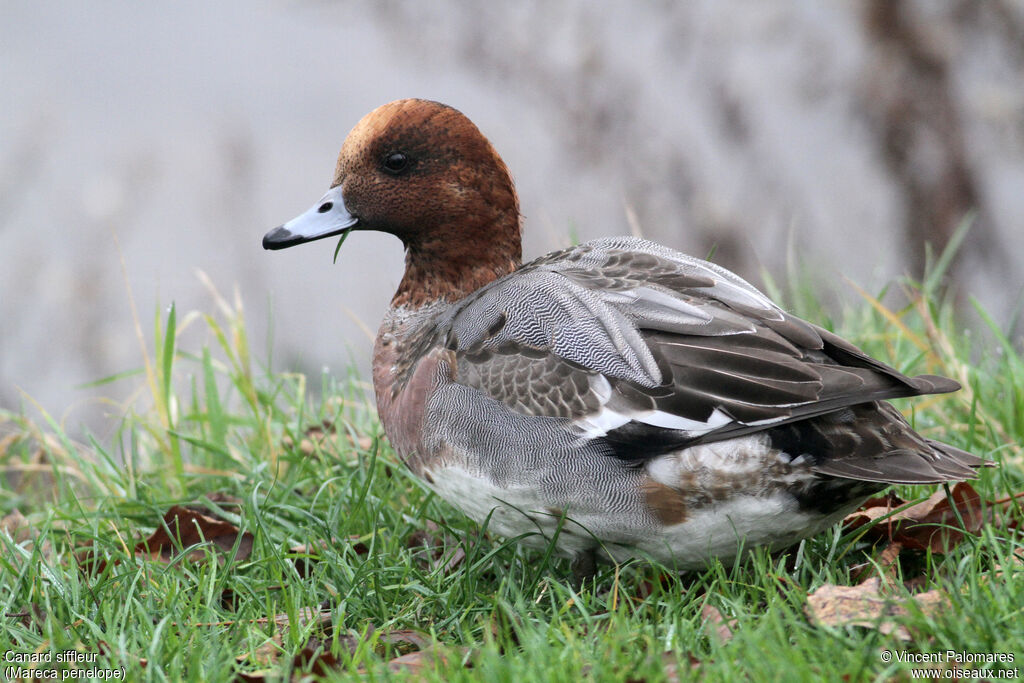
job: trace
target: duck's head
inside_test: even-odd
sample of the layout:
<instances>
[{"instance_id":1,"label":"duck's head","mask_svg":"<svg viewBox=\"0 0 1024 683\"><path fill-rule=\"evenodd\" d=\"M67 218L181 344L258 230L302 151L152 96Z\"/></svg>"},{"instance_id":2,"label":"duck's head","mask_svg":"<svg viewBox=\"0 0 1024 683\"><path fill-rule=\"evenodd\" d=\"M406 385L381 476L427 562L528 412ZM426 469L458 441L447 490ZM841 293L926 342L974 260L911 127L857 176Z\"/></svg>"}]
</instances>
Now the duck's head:
<instances>
[{"instance_id":1,"label":"duck's head","mask_svg":"<svg viewBox=\"0 0 1024 683\"><path fill-rule=\"evenodd\" d=\"M327 193L308 211L267 233L262 241L265 249L279 249L356 230L378 230L399 236L407 250L407 279L414 275L419 280L408 285L428 286L422 279L443 279L464 295L518 266L521 256L518 202L509 170L486 138L466 116L451 107L428 100L404 99L381 106L364 117L347 136L339 156L333 181ZM438 271L433 276L424 272L431 268Z\"/></svg>"}]
</instances>

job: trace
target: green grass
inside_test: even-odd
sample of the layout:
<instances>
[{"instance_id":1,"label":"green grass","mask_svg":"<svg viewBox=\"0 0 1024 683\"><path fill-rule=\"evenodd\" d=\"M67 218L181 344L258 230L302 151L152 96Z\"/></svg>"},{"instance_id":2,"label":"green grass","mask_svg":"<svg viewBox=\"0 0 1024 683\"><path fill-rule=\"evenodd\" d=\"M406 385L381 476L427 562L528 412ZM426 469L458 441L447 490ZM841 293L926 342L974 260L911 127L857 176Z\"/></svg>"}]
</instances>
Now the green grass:
<instances>
[{"instance_id":1,"label":"green grass","mask_svg":"<svg viewBox=\"0 0 1024 683\"><path fill-rule=\"evenodd\" d=\"M423 487L401 466L383 438L365 382L356 377L320 377L322 399L313 396L306 377L259 368L251 357L241 305L220 300L218 315L157 315L143 370L112 379L141 382L142 407L126 411L112 440L76 439L48 415L0 414L0 467L4 472L0 516L20 510L29 526L0 536L0 653L41 653L71 650L96 655L95 667L123 667L129 680L233 680L241 671L277 681L309 668L295 654L320 648L338 659L331 677L380 679L405 676L447 681L712 680L908 680L911 664L881 662L880 651L1012 653L1021 667L1024 606L1024 544L1013 524L1022 511L1002 516L944 556L904 553L895 569L905 579L924 574L922 589L945 593L949 606L931 615L912 610L894 619L916 635L909 643L870 627L811 625L805 613L808 594L825 584L852 585L854 568L880 552L836 528L779 557L755 551L747 561L680 576L645 562L602 567L593 581L574 587L568 562L485 533ZM806 287L776 294L797 313L829 325L906 372L948 374L966 384L959 394L901 403L921 432L1001 462L1002 468L984 471L976 487L986 501L1024 490L1024 362L1018 348L977 306L977 329L966 329L933 280L908 288L910 305L894 311L873 298L831 320ZM165 561L132 552L174 504L202 504L252 534L252 553L229 561L211 542L173 549ZM410 673L392 673L388 661L415 648L387 636L402 628L424 632L438 655ZM178 332L186 325L206 325L211 346L192 351L176 347ZM704 612L710 605L731 621L732 638L721 638ZM327 623L299 619L304 610L323 606ZM894 601L911 595L896 581ZM920 499L931 491L916 489L900 492ZM321 548L313 557L296 547Z\"/></svg>"}]
</instances>

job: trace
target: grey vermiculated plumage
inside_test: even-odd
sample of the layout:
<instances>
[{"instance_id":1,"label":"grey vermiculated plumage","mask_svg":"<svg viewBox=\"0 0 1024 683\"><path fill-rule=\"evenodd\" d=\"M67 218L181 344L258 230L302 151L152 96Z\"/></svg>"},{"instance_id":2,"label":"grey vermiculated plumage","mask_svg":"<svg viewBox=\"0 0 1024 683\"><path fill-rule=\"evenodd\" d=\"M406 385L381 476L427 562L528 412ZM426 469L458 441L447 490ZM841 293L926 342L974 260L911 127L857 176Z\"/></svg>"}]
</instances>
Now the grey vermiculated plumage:
<instances>
[{"instance_id":1,"label":"grey vermiculated plumage","mask_svg":"<svg viewBox=\"0 0 1024 683\"><path fill-rule=\"evenodd\" d=\"M907 377L834 335L786 313L733 272L633 237L596 240L521 265L521 219L509 168L475 125L457 110L436 102L406 98L374 109L353 128L342 147L331 188L314 207L263 237L265 248L282 248L354 230L382 230L403 240L407 267L375 339L372 372L379 417L395 453L431 489L489 530L529 546L546 546L581 563L647 557L684 569L698 569L716 558L726 562L757 546L779 551L838 522L868 496L893 482L928 483L969 478L983 460L917 434L885 399L956 390L957 382L932 376Z\"/></svg>"},{"instance_id":2,"label":"grey vermiculated plumage","mask_svg":"<svg viewBox=\"0 0 1024 683\"><path fill-rule=\"evenodd\" d=\"M765 431L780 448L807 448L819 474L876 482L925 483L969 477L984 461L960 450L919 437L884 399L953 391L960 386L950 379L926 375L911 378L874 359L832 333L785 313L754 287L721 267L637 238L614 238L595 241L545 256L479 290L451 308L424 342L442 343L456 352L458 381L523 414L576 420L581 426L603 410L633 418L598 435L612 455L628 460L642 460L685 447ZM676 424L651 424L653 411Z\"/></svg>"}]
</instances>

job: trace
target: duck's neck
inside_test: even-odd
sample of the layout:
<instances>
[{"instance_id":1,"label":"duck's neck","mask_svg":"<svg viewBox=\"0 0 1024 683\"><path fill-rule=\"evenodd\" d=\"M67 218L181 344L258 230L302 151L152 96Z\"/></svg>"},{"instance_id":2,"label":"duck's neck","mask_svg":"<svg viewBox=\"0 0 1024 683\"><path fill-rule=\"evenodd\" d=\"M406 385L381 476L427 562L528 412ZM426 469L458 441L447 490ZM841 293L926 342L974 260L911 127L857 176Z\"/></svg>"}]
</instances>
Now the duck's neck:
<instances>
[{"instance_id":1,"label":"duck's neck","mask_svg":"<svg viewBox=\"0 0 1024 683\"><path fill-rule=\"evenodd\" d=\"M392 307L418 308L441 300L454 303L499 278L512 272L521 265L521 243L518 211L512 210L488 220L473 222L460 221L458 225L437 226L416 239L406 241L406 266L404 276L392 301Z\"/></svg>"}]
</instances>

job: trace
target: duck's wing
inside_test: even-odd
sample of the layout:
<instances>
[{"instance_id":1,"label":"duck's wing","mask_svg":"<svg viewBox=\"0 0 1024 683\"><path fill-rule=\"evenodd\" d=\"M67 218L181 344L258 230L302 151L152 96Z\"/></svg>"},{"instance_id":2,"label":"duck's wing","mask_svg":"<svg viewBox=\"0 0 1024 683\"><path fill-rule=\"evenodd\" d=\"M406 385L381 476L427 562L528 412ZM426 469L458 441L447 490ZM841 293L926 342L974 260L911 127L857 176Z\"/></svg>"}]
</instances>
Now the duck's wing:
<instances>
[{"instance_id":1,"label":"duck's wing","mask_svg":"<svg viewBox=\"0 0 1024 683\"><path fill-rule=\"evenodd\" d=\"M457 380L522 413L565 419L585 437L605 439L619 458L644 460L684 446L731 438L882 399L954 391L960 387L954 380L928 375L907 377L830 332L785 313L754 287L721 267L637 238L618 238L591 242L539 259L478 292L454 308L441 327L445 344L455 352Z\"/></svg>"}]
</instances>

